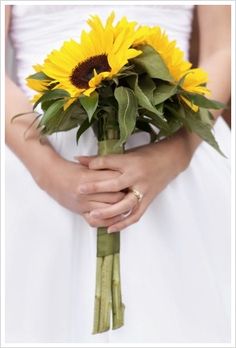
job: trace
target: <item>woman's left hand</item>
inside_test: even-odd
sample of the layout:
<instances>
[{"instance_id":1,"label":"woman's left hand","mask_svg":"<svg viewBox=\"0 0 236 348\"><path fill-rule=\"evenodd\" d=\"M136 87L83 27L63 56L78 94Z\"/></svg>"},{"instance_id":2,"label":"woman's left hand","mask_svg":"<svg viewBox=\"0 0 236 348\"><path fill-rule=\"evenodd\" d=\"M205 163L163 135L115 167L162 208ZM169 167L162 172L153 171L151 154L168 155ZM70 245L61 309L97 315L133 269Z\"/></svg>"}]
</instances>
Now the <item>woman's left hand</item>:
<instances>
[{"instance_id":1,"label":"woman's left hand","mask_svg":"<svg viewBox=\"0 0 236 348\"><path fill-rule=\"evenodd\" d=\"M117 171L121 174L116 178L109 180L89 182L80 186L80 192L85 194L94 193L128 191L122 200L106 208L93 210L90 213L89 219L92 220L93 226L101 226L100 221L107 221L108 232L114 232L119 231L132 224L138 221L152 201L168 184L175 177L186 168L190 160L182 140L176 137L170 139L161 141L158 143L147 145L133 149L121 155L93 156L82 156L78 157L81 164L86 165L91 169L108 169ZM139 200L132 190L133 188L142 194L142 199Z\"/></svg>"}]
</instances>

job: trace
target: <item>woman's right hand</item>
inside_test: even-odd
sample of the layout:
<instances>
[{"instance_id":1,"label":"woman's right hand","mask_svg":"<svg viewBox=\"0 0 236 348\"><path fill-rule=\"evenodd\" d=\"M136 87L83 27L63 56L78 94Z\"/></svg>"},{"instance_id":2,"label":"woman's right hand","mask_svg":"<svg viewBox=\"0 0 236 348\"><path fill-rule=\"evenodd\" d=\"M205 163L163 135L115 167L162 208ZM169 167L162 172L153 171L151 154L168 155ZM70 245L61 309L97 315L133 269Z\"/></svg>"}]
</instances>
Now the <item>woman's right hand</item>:
<instances>
[{"instance_id":1,"label":"woman's right hand","mask_svg":"<svg viewBox=\"0 0 236 348\"><path fill-rule=\"evenodd\" d=\"M108 206L119 201L124 197L124 192L87 195L82 194L78 191L79 185L88 181L101 180L117 177L120 173L109 170L104 171L92 170L80 164L67 161L58 156L50 144L46 142L43 146L39 140L39 133L37 128L31 126L32 122L36 119L34 115L27 115L17 119L12 124L12 117L19 113L33 112L32 107L27 98L20 88L6 75L6 117L5 128L6 142L9 148L14 152L27 168L38 185L52 197L61 205L70 210L83 216L91 226L97 227L98 225L105 226L104 221L92 218L89 213L92 210ZM6 6L6 35L8 32L11 14L11 6ZM24 134L30 126L30 131L26 140Z\"/></svg>"},{"instance_id":2,"label":"woman's right hand","mask_svg":"<svg viewBox=\"0 0 236 348\"><path fill-rule=\"evenodd\" d=\"M88 223L93 227L104 226L118 221L123 217L116 217L105 221L101 219L99 220L90 216L90 211L101 208L104 208L123 199L125 194L121 192L113 193L80 194L79 190L79 186L84 183L88 182L106 180L115 178L120 175L118 172L111 170L92 170L82 164L68 161L58 156L53 158L53 161L50 166L50 170L48 170L48 166L42 170L40 177L37 181L38 185L60 204L71 211L72 211L83 216Z\"/></svg>"},{"instance_id":3,"label":"woman's right hand","mask_svg":"<svg viewBox=\"0 0 236 348\"><path fill-rule=\"evenodd\" d=\"M20 112L31 112L32 108L22 91L6 76L6 138L6 143L25 165L38 185L44 190L60 204L70 210L83 216L92 227L106 226L116 220L107 221L95 219L90 216L90 211L108 206L119 201L124 197L124 193L120 192L116 193L111 193L83 195L79 193L79 186L88 181L92 182L102 180L111 179L118 176L118 172L110 170L101 171L97 170L92 170L83 165L65 160L58 155L47 140L45 138L43 144L39 140L39 133L36 127L31 127L27 134L27 139L25 139L24 133L35 119L35 115L27 115L17 119L12 124L11 120L13 116ZM15 103L11 103L14 98Z\"/></svg>"}]
</instances>

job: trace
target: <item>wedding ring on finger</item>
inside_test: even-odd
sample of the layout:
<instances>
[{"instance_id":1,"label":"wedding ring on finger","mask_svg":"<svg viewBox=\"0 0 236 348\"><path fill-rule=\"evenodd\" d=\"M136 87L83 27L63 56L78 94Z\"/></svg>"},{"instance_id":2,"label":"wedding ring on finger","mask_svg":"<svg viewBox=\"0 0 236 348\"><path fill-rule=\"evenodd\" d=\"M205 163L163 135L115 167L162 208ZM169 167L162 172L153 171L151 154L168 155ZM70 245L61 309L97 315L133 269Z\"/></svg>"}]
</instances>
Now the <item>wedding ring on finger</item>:
<instances>
[{"instance_id":1,"label":"wedding ring on finger","mask_svg":"<svg viewBox=\"0 0 236 348\"><path fill-rule=\"evenodd\" d=\"M135 197L137 198L138 202L142 202L141 201L143 197L143 193L142 193L136 189L135 188L131 188L129 191L134 194Z\"/></svg>"}]
</instances>

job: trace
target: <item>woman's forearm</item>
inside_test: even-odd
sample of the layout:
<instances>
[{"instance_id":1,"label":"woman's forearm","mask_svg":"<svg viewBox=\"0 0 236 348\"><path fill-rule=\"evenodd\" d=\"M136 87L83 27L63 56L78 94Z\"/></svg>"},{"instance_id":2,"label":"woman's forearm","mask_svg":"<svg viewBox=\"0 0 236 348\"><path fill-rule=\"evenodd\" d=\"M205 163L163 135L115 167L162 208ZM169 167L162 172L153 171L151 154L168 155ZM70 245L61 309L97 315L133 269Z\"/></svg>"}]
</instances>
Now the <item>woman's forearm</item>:
<instances>
[{"instance_id":1,"label":"woman's forearm","mask_svg":"<svg viewBox=\"0 0 236 348\"><path fill-rule=\"evenodd\" d=\"M229 101L230 95L230 79L231 75L230 70L230 54L227 50L223 50L214 53L206 59L200 61L199 66L208 72L209 76L209 82L207 86L211 92L210 98L216 100L220 101L225 104ZM178 150L176 152L176 156L177 171L180 170L180 171L186 168L190 162L195 152L202 140L200 137L193 133L191 133L184 129L183 129L176 134L176 135L172 137L173 149ZM222 112L222 110L212 110L212 114L216 120Z\"/></svg>"},{"instance_id":2,"label":"woman's forearm","mask_svg":"<svg viewBox=\"0 0 236 348\"><path fill-rule=\"evenodd\" d=\"M6 112L5 131L6 143L25 165L37 183L40 185L41 176L43 171L50 165L51 160L59 157L46 139L42 145L39 139L39 133L35 127L31 127L29 131L25 135L25 133L35 118L35 114L30 114L17 118L12 123L12 117L17 114L32 111L32 107L27 98L17 85L6 75Z\"/></svg>"},{"instance_id":3,"label":"woman's forearm","mask_svg":"<svg viewBox=\"0 0 236 348\"><path fill-rule=\"evenodd\" d=\"M197 11L199 26L199 37L200 41L199 50L199 66L208 72L209 78L207 86L211 92L210 98L220 101L226 104L230 99L231 77L231 27L230 23L231 19L231 11L230 6L201 5L197 6ZM173 141L175 146L180 149L180 153L186 160L189 163L196 149L202 141L198 136L185 130L181 130L181 132L174 137ZM222 110L212 110L212 114L216 119L222 112Z\"/></svg>"},{"instance_id":4,"label":"woman's forearm","mask_svg":"<svg viewBox=\"0 0 236 348\"><path fill-rule=\"evenodd\" d=\"M216 100L220 101L226 105L230 98L231 76L231 62L230 53L226 49L213 54L207 59L202 60L199 65L208 72L209 76L209 81L207 85L211 93L210 98ZM222 110L216 110L211 113L216 119L222 112Z\"/></svg>"}]
</instances>

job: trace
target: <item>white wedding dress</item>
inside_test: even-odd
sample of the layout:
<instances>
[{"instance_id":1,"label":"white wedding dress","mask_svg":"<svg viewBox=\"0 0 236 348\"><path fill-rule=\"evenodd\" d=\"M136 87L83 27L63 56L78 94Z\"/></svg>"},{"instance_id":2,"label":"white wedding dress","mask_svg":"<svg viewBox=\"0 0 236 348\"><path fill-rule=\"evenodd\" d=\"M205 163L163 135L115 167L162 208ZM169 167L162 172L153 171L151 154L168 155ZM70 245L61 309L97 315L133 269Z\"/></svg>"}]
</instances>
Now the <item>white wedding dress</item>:
<instances>
[{"instance_id":1,"label":"white wedding dress","mask_svg":"<svg viewBox=\"0 0 236 348\"><path fill-rule=\"evenodd\" d=\"M96 232L79 216L62 207L37 186L27 170L10 150L6 150L6 342L87 343L120 343L229 342L230 336L230 132L223 120L219 119L215 127L215 136L228 159L223 158L206 143L201 144L187 170L176 178L153 202L139 222L121 233L121 266L123 299L126 306L125 315L125 325L121 329L98 335L91 335L92 329L95 281L96 245ZM176 39L180 47L188 54L188 43L191 31L192 6L134 6L48 5L13 6L11 36L16 54L18 84L29 97L32 93L25 85L25 77L33 72L31 65L42 62L46 54L54 48L59 48L63 41L72 37L77 39L82 29L87 28L86 20L90 14L98 14L105 18L114 9L118 18L124 15L143 24L159 25L165 28L171 39ZM82 137L78 147L75 141L75 130L50 137L53 146L65 158L71 160L77 154L95 154L97 150L94 135L89 131ZM147 136L142 133L129 140L129 147L147 142Z\"/></svg>"}]
</instances>

